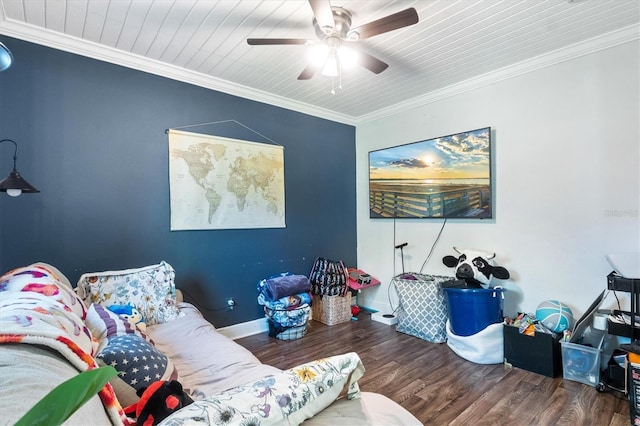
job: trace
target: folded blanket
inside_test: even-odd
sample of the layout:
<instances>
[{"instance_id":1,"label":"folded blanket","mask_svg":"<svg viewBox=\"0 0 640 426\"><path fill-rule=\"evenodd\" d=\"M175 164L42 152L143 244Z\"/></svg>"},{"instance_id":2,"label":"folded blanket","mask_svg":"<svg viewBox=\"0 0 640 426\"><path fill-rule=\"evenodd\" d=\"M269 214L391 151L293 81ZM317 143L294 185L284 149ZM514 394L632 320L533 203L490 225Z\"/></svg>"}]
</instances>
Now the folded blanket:
<instances>
[{"instance_id":1,"label":"folded blanket","mask_svg":"<svg viewBox=\"0 0 640 426\"><path fill-rule=\"evenodd\" d=\"M308 278L303 275L285 275L260 281L259 286L259 291L264 294L266 300L272 302L273 302L286 296L295 295L299 293L307 292L311 289L311 284Z\"/></svg>"},{"instance_id":2,"label":"folded blanket","mask_svg":"<svg viewBox=\"0 0 640 426\"><path fill-rule=\"evenodd\" d=\"M265 307L265 313L268 318L274 321L279 325L286 328L302 326L307 323L311 309L309 305L305 304L298 308L289 310L274 310Z\"/></svg>"},{"instance_id":3,"label":"folded blanket","mask_svg":"<svg viewBox=\"0 0 640 426\"><path fill-rule=\"evenodd\" d=\"M99 367L92 356L95 346L90 333L80 316L74 311L86 313L86 308L77 309L77 304L83 305L81 301L68 291L64 284L54 278L49 271L38 266L11 271L0 278L0 343L23 343L41 345L55 350L65 357L72 365L81 372ZM130 420L126 416L117 400L111 385L107 383L99 393L102 402L113 424L129 424Z\"/></svg>"},{"instance_id":4,"label":"folded blanket","mask_svg":"<svg viewBox=\"0 0 640 426\"><path fill-rule=\"evenodd\" d=\"M292 295L283 297L275 301L268 301L263 293L258 294L258 303L270 309L285 310L294 309L301 306L305 304L311 304L312 298L311 293L307 292Z\"/></svg>"}]
</instances>

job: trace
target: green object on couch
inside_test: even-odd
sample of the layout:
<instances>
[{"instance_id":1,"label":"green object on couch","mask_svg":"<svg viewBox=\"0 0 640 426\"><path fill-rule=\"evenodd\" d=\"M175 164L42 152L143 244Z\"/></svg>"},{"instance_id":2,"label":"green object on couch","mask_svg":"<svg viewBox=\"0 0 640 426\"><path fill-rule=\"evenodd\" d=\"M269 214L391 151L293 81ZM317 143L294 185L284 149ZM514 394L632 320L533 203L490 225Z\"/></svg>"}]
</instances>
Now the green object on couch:
<instances>
[{"instance_id":1,"label":"green object on couch","mask_svg":"<svg viewBox=\"0 0 640 426\"><path fill-rule=\"evenodd\" d=\"M110 379L117 375L117 371L112 366L104 366L98 368L82 372L76 376L60 384L52 390L26 413L16 424L16 426L59 425L68 419L74 412L88 401L99 392Z\"/></svg>"}]
</instances>

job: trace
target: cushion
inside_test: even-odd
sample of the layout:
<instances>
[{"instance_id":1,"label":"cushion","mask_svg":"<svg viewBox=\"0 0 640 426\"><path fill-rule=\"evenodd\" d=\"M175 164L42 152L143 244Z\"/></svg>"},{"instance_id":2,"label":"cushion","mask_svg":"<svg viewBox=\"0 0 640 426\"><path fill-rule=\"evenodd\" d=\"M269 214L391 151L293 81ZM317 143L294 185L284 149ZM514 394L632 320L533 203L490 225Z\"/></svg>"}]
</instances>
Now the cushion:
<instances>
[{"instance_id":1,"label":"cushion","mask_svg":"<svg viewBox=\"0 0 640 426\"><path fill-rule=\"evenodd\" d=\"M421 422L407 410L397 403L385 396L377 393L367 392L361 392L361 398L353 400L341 399L333 403L328 407L318 413L312 418L305 421L303 426L318 426L337 425L360 426L387 426L391 425L414 426L424 426Z\"/></svg>"},{"instance_id":2,"label":"cushion","mask_svg":"<svg viewBox=\"0 0 640 426\"><path fill-rule=\"evenodd\" d=\"M137 334L154 344L147 335L136 328L128 321L122 318L102 305L96 304L91 304L87 311L87 315L85 319L85 323L92 335L99 343L98 352L101 351L108 342L108 338L119 335L130 334Z\"/></svg>"},{"instance_id":3,"label":"cushion","mask_svg":"<svg viewBox=\"0 0 640 426\"><path fill-rule=\"evenodd\" d=\"M133 304L142 315L146 324L150 325L164 323L179 317L179 311L176 305L176 293L174 281L175 271L168 263L163 261L158 264L135 269L89 273L83 274L79 279L76 291L86 304L96 303L106 306L117 304L122 305Z\"/></svg>"},{"instance_id":4,"label":"cushion","mask_svg":"<svg viewBox=\"0 0 640 426\"><path fill-rule=\"evenodd\" d=\"M107 344L96 356L99 365L110 365L118 371L118 376L127 384L136 390L146 387L156 380L178 380L178 374L170 359L158 350L148 341L136 334L123 334L110 337ZM124 405L128 405L123 401L119 401ZM120 396L116 391L116 394L120 400Z\"/></svg>"},{"instance_id":5,"label":"cushion","mask_svg":"<svg viewBox=\"0 0 640 426\"><path fill-rule=\"evenodd\" d=\"M203 317L201 312L191 303L181 303L179 306L182 316L173 321L148 327L147 331L158 349L169 357L176 367L180 376L179 380L193 399L201 399L243 384L259 377L281 373L280 369L260 362L251 352L216 330L214 326Z\"/></svg>"},{"instance_id":6,"label":"cushion","mask_svg":"<svg viewBox=\"0 0 640 426\"><path fill-rule=\"evenodd\" d=\"M120 317L102 305L96 304L92 304L89 308L85 322L91 333L98 343L97 355L96 359L100 365L103 365L120 361L109 355L105 355L108 351L112 351L118 346L112 343L113 337L120 336L134 335L145 340L153 347L155 343L144 333L132 326L130 322ZM113 387L117 397L122 406L127 406L136 403L139 399L137 392L137 388L145 386L135 386L126 381L127 377L127 365L122 365L114 368L121 374L108 381ZM138 343L138 338L131 338L127 339L120 339L115 342L120 344L124 341L131 343ZM169 359L169 364L166 369L177 373L175 368ZM162 352L154 348L156 352L163 356ZM108 358L108 362L104 360ZM166 377L174 377L170 375Z\"/></svg>"},{"instance_id":7,"label":"cushion","mask_svg":"<svg viewBox=\"0 0 640 426\"><path fill-rule=\"evenodd\" d=\"M276 374L263 377L196 402L180 410L164 420L161 424L182 424L203 421L212 424L245 424L276 425L287 424L296 425L313 416L328 406L344 392L348 399L358 398L360 393L357 381L364 374L364 368L357 354L353 352L315 361Z\"/></svg>"}]
</instances>

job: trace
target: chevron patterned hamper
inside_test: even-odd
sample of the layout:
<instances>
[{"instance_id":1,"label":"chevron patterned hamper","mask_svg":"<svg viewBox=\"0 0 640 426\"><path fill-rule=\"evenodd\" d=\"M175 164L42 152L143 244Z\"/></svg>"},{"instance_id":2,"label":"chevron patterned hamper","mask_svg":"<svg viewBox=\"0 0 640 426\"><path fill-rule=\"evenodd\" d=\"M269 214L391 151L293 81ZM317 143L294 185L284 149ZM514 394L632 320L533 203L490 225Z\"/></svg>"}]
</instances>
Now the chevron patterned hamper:
<instances>
[{"instance_id":1,"label":"chevron patterned hamper","mask_svg":"<svg viewBox=\"0 0 640 426\"><path fill-rule=\"evenodd\" d=\"M444 343L447 339L446 329L447 313L446 297L441 287L441 283L455 279L451 277L410 273L399 275L393 278L392 283L395 287L399 298L398 323L395 330L435 343ZM407 276L414 276L415 280L407 279Z\"/></svg>"}]
</instances>

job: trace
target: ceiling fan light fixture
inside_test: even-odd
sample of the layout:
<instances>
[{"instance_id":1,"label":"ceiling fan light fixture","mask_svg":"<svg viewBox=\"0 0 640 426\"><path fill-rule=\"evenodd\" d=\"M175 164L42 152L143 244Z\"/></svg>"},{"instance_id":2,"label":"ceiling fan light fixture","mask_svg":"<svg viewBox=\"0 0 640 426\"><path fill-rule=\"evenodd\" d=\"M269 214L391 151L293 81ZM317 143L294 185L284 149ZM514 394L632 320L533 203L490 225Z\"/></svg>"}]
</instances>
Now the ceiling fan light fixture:
<instances>
[{"instance_id":1,"label":"ceiling fan light fixture","mask_svg":"<svg viewBox=\"0 0 640 426\"><path fill-rule=\"evenodd\" d=\"M339 77L340 82L343 71L347 71L353 65L358 64L377 75L387 69L389 65L364 51L353 50L342 47L343 43L354 46L356 41L373 37L418 23L419 19L416 8L409 8L361 25L354 29L351 28L352 20L352 13L344 8L331 6L330 0L308 0L313 12L312 24L316 35L317 41L298 38L248 38L247 43L252 46L265 45L305 45L310 47L307 52L308 58L308 64L298 76L298 80L309 80L317 73L334 78Z\"/></svg>"},{"instance_id":2,"label":"ceiling fan light fixture","mask_svg":"<svg viewBox=\"0 0 640 426\"><path fill-rule=\"evenodd\" d=\"M313 44L309 49L308 55L309 63L315 67L319 68L324 66L329 56L329 48L325 43Z\"/></svg>"},{"instance_id":3,"label":"ceiling fan light fixture","mask_svg":"<svg viewBox=\"0 0 640 426\"><path fill-rule=\"evenodd\" d=\"M331 51L324 64L321 74L330 77L337 77L339 74L339 65L338 58L335 51Z\"/></svg>"},{"instance_id":4,"label":"ceiling fan light fixture","mask_svg":"<svg viewBox=\"0 0 640 426\"><path fill-rule=\"evenodd\" d=\"M325 35L331 35L333 31L333 27L329 26L322 26L324 27L320 28L321 32Z\"/></svg>"},{"instance_id":5,"label":"ceiling fan light fixture","mask_svg":"<svg viewBox=\"0 0 640 426\"><path fill-rule=\"evenodd\" d=\"M349 70L353 68L358 62L359 56L357 51L348 47L340 46L337 51L337 53L340 63L341 68L344 70Z\"/></svg>"},{"instance_id":6,"label":"ceiling fan light fixture","mask_svg":"<svg viewBox=\"0 0 640 426\"><path fill-rule=\"evenodd\" d=\"M352 30L347 33L346 40L351 41L357 41L360 39L360 35L357 31L353 30Z\"/></svg>"}]
</instances>

